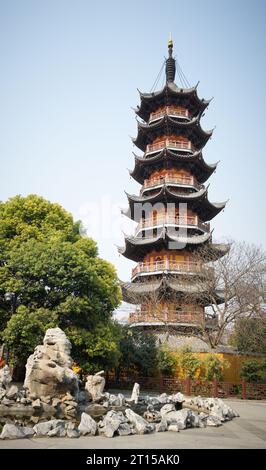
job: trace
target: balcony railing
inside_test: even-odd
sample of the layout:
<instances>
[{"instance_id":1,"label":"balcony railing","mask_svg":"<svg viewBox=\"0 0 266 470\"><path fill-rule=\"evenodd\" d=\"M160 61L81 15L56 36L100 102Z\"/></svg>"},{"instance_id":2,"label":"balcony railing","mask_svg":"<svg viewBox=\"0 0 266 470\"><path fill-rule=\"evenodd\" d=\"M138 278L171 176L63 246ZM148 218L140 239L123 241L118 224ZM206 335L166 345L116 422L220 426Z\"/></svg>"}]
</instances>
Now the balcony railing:
<instances>
[{"instance_id":1,"label":"balcony railing","mask_svg":"<svg viewBox=\"0 0 266 470\"><path fill-rule=\"evenodd\" d=\"M179 185L192 186L198 189L202 187L196 180L193 176L179 176L167 175L163 177L154 178L149 180L145 180L144 183L143 187L141 191L142 192L146 189L154 187L159 185L168 184Z\"/></svg>"},{"instance_id":2,"label":"balcony railing","mask_svg":"<svg viewBox=\"0 0 266 470\"><path fill-rule=\"evenodd\" d=\"M146 150L146 154L162 150L162 149L167 148L177 150L183 150L194 151L194 147L190 141L186 142L187 141L175 141L167 139L166 140L160 141L153 144L151 144L147 145Z\"/></svg>"},{"instance_id":3,"label":"balcony railing","mask_svg":"<svg viewBox=\"0 0 266 470\"><path fill-rule=\"evenodd\" d=\"M180 217L172 215L161 215L163 216L152 217L144 219L141 219L136 229L136 235L140 230L157 227L163 225L172 225L193 227L198 228L205 232L210 232L210 224L202 222L199 220L198 216L194 216Z\"/></svg>"},{"instance_id":4,"label":"balcony railing","mask_svg":"<svg viewBox=\"0 0 266 470\"><path fill-rule=\"evenodd\" d=\"M173 261L169 259L164 259L164 260L152 262L142 262L138 263L136 267L132 271L132 280L138 275L147 275L165 271L169 271L179 273L190 273L195 274L207 271L209 269L205 267L200 263L196 262L181 262Z\"/></svg>"},{"instance_id":5,"label":"balcony railing","mask_svg":"<svg viewBox=\"0 0 266 470\"><path fill-rule=\"evenodd\" d=\"M184 118L190 119L190 117L187 109L179 108L174 108L170 106L166 106L165 108L159 111L151 113L150 116L149 122L151 122L161 118L166 115Z\"/></svg>"},{"instance_id":6,"label":"balcony railing","mask_svg":"<svg viewBox=\"0 0 266 470\"><path fill-rule=\"evenodd\" d=\"M175 312L171 311L165 311L161 310L155 311L142 310L137 310L130 313L129 316L129 323L148 322L170 322L198 323L196 324L203 322L203 316L202 311L193 311L183 310ZM202 316L202 318L198 317Z\"/></svg>"}]
</instances>

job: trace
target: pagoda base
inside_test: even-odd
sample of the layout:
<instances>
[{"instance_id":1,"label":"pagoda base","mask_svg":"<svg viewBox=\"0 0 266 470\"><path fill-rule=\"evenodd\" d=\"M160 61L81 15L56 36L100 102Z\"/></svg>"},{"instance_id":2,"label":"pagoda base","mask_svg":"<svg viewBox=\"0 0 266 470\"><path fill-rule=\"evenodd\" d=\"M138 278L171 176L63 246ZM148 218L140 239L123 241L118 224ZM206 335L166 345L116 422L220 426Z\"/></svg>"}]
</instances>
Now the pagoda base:
<instances>
[{"instance_id":1,"label":"pagoda base","mask_svg":"<svg viewBox=\"0 0 266 470\"><path fill-rule=\"evenodd\" d=\"M194 352L208 352L212 351L210 345L199 336L201 336L202 326L188 323L174 323L164 324L161 322L140 322L131 324L129 328L135 328L154 335L156 339L157 346L165 345L171 351L178 351L184 347L189 347Z\"/></svg>"}]
</instances>

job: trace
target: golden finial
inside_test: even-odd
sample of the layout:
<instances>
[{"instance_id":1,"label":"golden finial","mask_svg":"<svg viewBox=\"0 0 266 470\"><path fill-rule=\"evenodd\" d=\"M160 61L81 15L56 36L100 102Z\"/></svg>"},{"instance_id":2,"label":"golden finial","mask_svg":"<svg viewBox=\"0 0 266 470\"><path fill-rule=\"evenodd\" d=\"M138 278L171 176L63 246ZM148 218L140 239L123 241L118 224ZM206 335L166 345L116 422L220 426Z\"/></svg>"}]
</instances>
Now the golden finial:
<instances>
[{"instance_id":1,"label":"golden finial","mask_svg":"<svg viewBox=\"0 0 266 470\"><path fill-rule=\"evenodd\" d=\"M168 48L173 48L173 46L172 33L170 33L168 44Z\"/></svg>"}]
</instances>

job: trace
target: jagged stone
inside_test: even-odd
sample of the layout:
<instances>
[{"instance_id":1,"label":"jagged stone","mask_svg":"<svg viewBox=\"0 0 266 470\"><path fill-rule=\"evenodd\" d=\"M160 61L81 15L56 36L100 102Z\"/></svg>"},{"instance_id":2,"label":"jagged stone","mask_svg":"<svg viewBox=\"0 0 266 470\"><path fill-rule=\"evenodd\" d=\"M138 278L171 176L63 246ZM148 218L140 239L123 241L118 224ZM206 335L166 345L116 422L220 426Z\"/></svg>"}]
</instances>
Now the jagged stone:
<instances>
[{"instance_id":1,"label":"jagged stone","mask_svg":"<svg viewBox=\"0 0 266 470\"><path fill-rule=\"evenodd\" d=\"M25 427L14 424L5 424L2 430L2 432L0 436L0 439L20 439L24 438L31 437L35 434L33 428Z\"/></svg>"},{"instance_id":2,"label":"jagged stone","mask_svg":"<svg viewBox=\"0 0 266 470\"><path fill-rule=\"evenodd\" d=\"M170 412L176 411L175 406L174 404L168 403L170 404L166 404L161 408L160 413L163 418L164 416L164 415Z\"/></svg>"},{"instance_id":3,"label":"jagged stone","mask_svg":"<svg viewBox=\"0 0 266 470\"><path fill-rule=\"evenodd\" d=\"M221 425L222 424L220 419L216 416L211 416L211 415L207 417L206 421L206 425L209 426L214 426L216 427Z\"/></svg>"},{"instance_id":4,"label":"jagged stone","mask_svg":"<svg viewBox=\"0 0 266 470\"><path fill-rule=\"evenodd\" d=\"M131 435L132 433L132 429L128 423L121 423L118 428L117 431L118 435L122 436Z\"/></svg>"},{"instance_id":5,"label":"jagged stone","mask_svg":"<svg viewBox=\"0 0 266 470\"><path fill-rule=\"evenodd\" d=\"M73 401L73 396L68 392L62 397L61 401L65 403L65 402L69 401Z\"/></svg>"},{"instance_id":6,"label":"jagged stone","mask_svg":"<svg viewBox=\"0 0 266 470\"><path fill-rule=\"evenodd\" d=\"M66 433L68 438L78 438L80 437L80 433L78 429L67 429Z\"/></svg>"},{"instance_id":7,"label":"jagged stone","mask_svg":"<svg viewBox=\"0 0 266 470\"><path fill-rule=\"evenodd\" d=\"M31 416L30 421L35 424L37 424L38 423L40 418L37 416Z\"/></svg>"},{"instance_id":8,"label":"jagged stone","mask_svg":"<svg viewBox=\"0 0 266 470\"><path fill-rule=\"evenodd\" d=\"M90 435L95 435L97 431L97 424L95 420L89 415L87 413L83 412L81 416L81 420L79 425L78 428L80 434L85 435L89 434Z\"/></svg>"},{"instance_id":9,"label":"jagged stone","mask_svg":"<svg viewBox=\"0 0 266 470\"><path fill-rule=\"evenodd\" d=\"M170 401L176 403L183 403L185 400L185 398L183 394L179 392L170 396L169 397Z\"/></svg>"},{"instance_id":10,"label":"jagged stone","mask_svg":"<svg viewBox=\"0 0 266 470\"><path fill-rule=\"evenodd\" d=\"M199 427L203 427L205 426L201 426L201 420L198 413L196 412L191 411L190 415L189 416L189 426L195 428ZM188 424L187 425L188 427Z\"/></svg>"},{"instance_id":11,"label":"jagged stone","mask_svg":"<svg viewBox=\"0 0 266 470\"><path fill-rule=\"evenodd\" d=\"M1 402L2 405L9 406L14 405L14 401L9 399L5 397L4 397Z\"/></svg>"},{"instance_id":12,"label":"jagged stone","mask_svg":"<svg viewBox=\"0 0 266 470\"><path fill-rule=\"evenodd\" d=\"M17 386L15 385L11 385L9 389L7 390L6 394L6 398L13 400L16 400L19 390Z\"/></svg>"},{"instance_id":13,"label":"jagged stone","mask_svg":"<svg viewBox=\"0 0 266 470\"><path fill-rule=\"evenodd\" d=\"M69 391L75 396L78 391L78 378L71 368L72 360L70 356L71 344L63 331L59 328L53 328L47 330L44 338L43 345L36 347L34 352L28 359L26 366L26 375L24 385L28 390L31 397L39 398L42 397L58 397L64 395Z\"/></svg>"},{"instance_id":14,"label":"jagged stone","mask_svg":"<svg viewBox=\"0 0 266 470\"><path fill-rule=\"evenodd\" d=\"M166 421L168 426L172 424L177 424L180 430L182 429L186 429L187 426L190 418L191 412L190 410L182 409L182 410L165 412L161 415ZM165 405L166 408L169 405Z\"/></svg>"},{"instance_id":15,"label":"jagged stone","mask_svg":"<svg viewBox=\"0 0 266 470\"><path fill-rule=\"evenodd\" d=\"M92 404L88 405L85 409L85 412L94 418L98 418L106 414L107 412L106 406L99 404L95 403L97 404Z\"/></svg>"},{"instance_id":16,"label":"jagged stone","mask_svg":"<svg viewBox=\"0 0 266 470\"><path fill-rule=\"evenodd\" d=\"M155 429L155 425L151 423L149 423L142 417L136 414L133 410L129 409L125 409L126 418L127 416L129 422L132 423L135 429L138 434L144 434L153 432Z\"/></svg>"},{"instance_id":17,"label":"jagged stone","mask_svg":"<svg viewBox=\"0 0 266 470\"><path fill-rule=\"evenodd\" d=\"M171 402L169 401L171 401L169 396L165 393L161 394L159 397L158 395L158 401L162 404L166 404Z\"/></svg>"},{"instance_id":18,"label":"jagged stone","mask_svg":"<svg viewBox=\"0 0 266 470\"><path fill-rule=\"evenodd\" d=\"M61 402L61 401L60 399L55 397L55 398L52 399L52 406L56 408Z\"/></svg>"},{"instance_id":19,"label":"jagged stone","mask_svg":"<svg viewBox=\"0 0 266 470\"><path fill-rule=\"evenodd\" d=\"M35 409L40 409L42 407L40 399L37 399L32 402L32 407Z\"/></svg>"},{"instance_id":20,"label":"jagged stone","mask_svg":"<svg viewBox=\"0 0 266 470\"><path fill-rule=\"evenodd\" d=\"M48 436L51 437L65 437L67 432L66 429L65 423L63 420L62 422L58 422L56 426L55 426L48 432Z\"/></svg>"},{"instance_id":21,"label":"jagged stone","mask_svg":"<svg viewBox=\"0 0 266 470\"><path fill-rule=\"evenodd\" d=\"M6 393L6 389L2 388L0 388L0 401L5 397Z\"/></svg>"},{"instance_id":22,"label":"jagged stone","mask_svg":"<svg viewBox=\"0 0 266 470\"><path fill-rule=\"evenodd\" d=\"M165 419L162 419L160 422L155 425L155 428L156 432L164 432L168 430L168 428L167 423Z\"/></svg>"},{"instance_id":23,"label":"jagged stone","mask_svg":"<svg viewBox=\"0 0 266 470\"><path fill-rule=\"evenodd\" d=\"M177 424L170 424L168 427L168 431L173 432L179 432L179 425Z\"/></svg>"},{"instance_id":24,"label":"jagged stone","mask_svg":"<svg viewBox=\"0 0 266 470\"><path fill-rule=\"evenodd\" d=\"M104 374L104 371L101 371L96 374L87 376L87 380L85 385L85 389L88 394L89 398L93 401L95 401L101 399L102 397L105 385L105 379L102 375Z\"/></svg>"},{"instance_id":25,"label":"jagged stone","mask_svg":"<svg viewBox=\"0 0 266 470\"><path fill-rule=\"evenodd\" d=\"M148 410L144 413L143 417L149 422L159 423L161 420L161 415L159 411L154 411Z\"/></svg>"},{"instance_id":26,"label":"jagged stone","mask_svg":"<svg viewBox=\"0 0 266 470\"><path fill-rule=\"evenodd\" d=\"M11 370L8 365L5 365L4 367L0 369L0 388L8 389L10 382L11 384L12 379Z\"/></svg>"},{"instance_id":27,"label":"jagged stone","mask_svg":"<svg viewBox=\"0 0 266 470\"><path fill-rule=\"evenodd\" d=\"M138 403L140 391L140 387L138 383L135 383L133 387L132 393L131 396L130 401L134 402L136 404Z\"/></svg>"},{"instance_id":28,"label":"jagged stone","mask_svg":"<svg viewBox=\"0 0 266 470\"><path fill-rule=\"evenodd\" d=\"M33 427L34 430L36 434L36 437L41 437L49 435L49 432L54 429L61 428L65 427L65 421L56 419L53 419L48 421L42 422L40 422Z\"/></svg>"},{"instance_id":29,"label":"jagged stone","mask_svg":"<svg viewBox=\"0 0 266 470\"><path fill-rule=\"evenodd\" d=\"M124 424L128 421L127 420L121 411L118 411L110 410L104 417L99 427L100 434L104 434L105 436L110 438L113 437L116 432L119 429L120 425Z\"/></svg>"}]
</instances>

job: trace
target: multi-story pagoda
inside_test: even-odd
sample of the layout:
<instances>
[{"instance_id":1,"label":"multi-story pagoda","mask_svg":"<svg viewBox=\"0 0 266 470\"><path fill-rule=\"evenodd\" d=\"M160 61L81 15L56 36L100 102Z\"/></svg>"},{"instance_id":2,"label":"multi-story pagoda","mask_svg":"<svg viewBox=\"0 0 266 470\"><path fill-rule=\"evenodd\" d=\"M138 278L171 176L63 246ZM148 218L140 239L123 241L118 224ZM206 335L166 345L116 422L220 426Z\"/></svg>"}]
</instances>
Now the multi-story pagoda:
<instances>
[{"instance_id":1,"label":"multi-story pagoda","mask_svg":"<svg viewBox=\"0 0 266 470\"><path fill-rule=\"evenodd\" d=\"M130 208L123 213L138 223L134 236L125 236L125 248L119 248L120 253L137 263L133 270L130 283L122 283L123 299L139 306L130 316L129 320L132 326L139 326L156 328L173 326L179 332L195 332L205 324L205 308L210 302L210 296L204 294L204 278L211 275L206 264L224 255L228 249L227 245L213 244L209 222L225 207L225 203L211 203L208 198L208 189L204 184L215 170L217 164L208 165L203 159L202 150L212 135L212 131L204 131L200 124L200 118L210 102L198 97L197 88L180 88L174 83L176 64L172 56L173 44L170 39L168 46L169 56L165 63L166 83L162 90L151 93L140 93L141 102L135 112L142 121L138 121L138 133L133 142L145 154L141 156L135 155L135 166L130 175L142 185L139 196L127 194Z\"/></svg>"}]
</instances>

